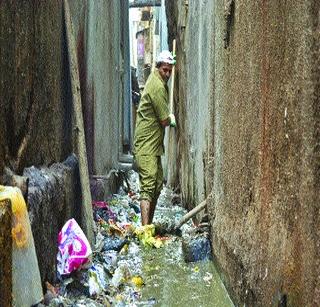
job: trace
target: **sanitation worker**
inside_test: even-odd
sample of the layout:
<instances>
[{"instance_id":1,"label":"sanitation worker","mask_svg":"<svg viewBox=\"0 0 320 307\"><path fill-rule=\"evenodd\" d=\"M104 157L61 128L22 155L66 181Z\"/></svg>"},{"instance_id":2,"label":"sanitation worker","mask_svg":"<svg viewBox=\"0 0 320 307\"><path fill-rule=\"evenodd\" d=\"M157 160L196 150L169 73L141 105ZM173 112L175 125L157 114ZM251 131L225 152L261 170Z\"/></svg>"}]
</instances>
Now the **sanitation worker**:
<instances>
[{"instance_id":1,"label":"sanitation worker","mask_svg":"<svg viewBox=\"0 0 320 307\"><path fill-rule=\"evenodd\" d=\"M139 105L137 112L136 126L134 138L134 148L133 152L135 165L139 174L140 188L140 204L142 225L152 224L153 217L157 201L163 185L163 171L161 163L161 156L164 152L164 142L165 126L176 126L175 116L169 112L169 99L167 83L171 75L173 66L175 64L175 60L173 56L169 51L165 50L160 53L156 61L156 68L150 75L147 80Z\"/></svg>"}]
</instances>

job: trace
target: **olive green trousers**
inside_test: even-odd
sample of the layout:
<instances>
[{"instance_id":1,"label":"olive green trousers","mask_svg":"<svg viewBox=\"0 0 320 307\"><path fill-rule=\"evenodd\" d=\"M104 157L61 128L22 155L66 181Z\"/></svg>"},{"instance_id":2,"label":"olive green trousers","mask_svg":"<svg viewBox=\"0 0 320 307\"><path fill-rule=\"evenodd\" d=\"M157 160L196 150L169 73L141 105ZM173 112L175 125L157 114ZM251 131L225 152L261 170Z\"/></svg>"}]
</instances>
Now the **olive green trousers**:
<instances>
[{"instance_id":1,"label":"olive green trousers","mask_svg":"<svg viewBox=\"0 0 320 307\"><path fill-rule=\"evenodd\" d=\"M138 155L134 157L137 170L139 175L140 185L140 199L148 200L152 203L156 203L162 189L163 185L163 170L161 162L161 156Z\"/></svg>"}]
</instances>

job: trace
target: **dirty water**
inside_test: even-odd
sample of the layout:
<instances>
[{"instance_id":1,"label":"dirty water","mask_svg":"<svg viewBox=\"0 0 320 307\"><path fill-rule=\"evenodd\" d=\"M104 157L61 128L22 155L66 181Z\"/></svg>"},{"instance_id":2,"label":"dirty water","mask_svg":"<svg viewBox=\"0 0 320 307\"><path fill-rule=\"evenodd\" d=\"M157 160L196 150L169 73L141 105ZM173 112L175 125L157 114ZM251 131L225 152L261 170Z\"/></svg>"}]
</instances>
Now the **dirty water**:
<instances>
[{"instance_id":1,"label":"dirty water","mask_svg":"<svg viewBox=\"0 0 320 307\"><path fill-rule=\"evenodd\" d=\"M195 228L190 221L181 228L182 232L180 236L169 234L162 234L143 241L136 230L141 229L139 207L137 199L139 187L136 173L132 172L128 176L131 190L128 194L125 181L118 194L112 196L104 202L95 203L93 208L98 231L92 259L91 267L79 271L69 276L62 277L60 284L48 289L51 297L45 305L54 306L179 306L212 306L221 307L233 305L217 273L212 261L208 260L185 263L182 241L194 235ZM173 206L171 202L173 194L171 190L164 188L159 199L155 214L154 223L164 225L169 229L187 212L179 206Z\"/></svg>"},{"instance_id":2,"label":"dirty water","mask_svg":"<svg viewBox=\"0 0 320 307\"><path fill-rule=\"evenodd\" d=\"M190 263L185 263L182 248L182 237L170 236L171 237L167 244L161 249L142 249L143 273L145 277L145 285L142 289L141 295L143 301L151 298L155 299L155 306L200 306L225 307L234 306L218 274L212 261L207 260ZM168 205L171 191L165 188L159 200L155 216L155 223L159 222L165 218L169 218L177 223L186 211L178 206ZM191 228L190 224L183 226L182 236L186 236Z\"/></svg>"},{"instance_id":3,"label":"dirty water","mask_svg":"<svg viewBox=\"0 0 320 307\"><path fill-rule=\"evenodd\" d=\"M214 306L218 307L233 306L215 269L212 262L208 260L203 262L192 263L186 264L183 260L181 248L181 242L176 241L159 250L144 251L142 258L145 264L143 272L145 277L145 285L142 289L141 297L142 301L153 298L155 299L155 306Z\"/></svg>"}]
</instances>

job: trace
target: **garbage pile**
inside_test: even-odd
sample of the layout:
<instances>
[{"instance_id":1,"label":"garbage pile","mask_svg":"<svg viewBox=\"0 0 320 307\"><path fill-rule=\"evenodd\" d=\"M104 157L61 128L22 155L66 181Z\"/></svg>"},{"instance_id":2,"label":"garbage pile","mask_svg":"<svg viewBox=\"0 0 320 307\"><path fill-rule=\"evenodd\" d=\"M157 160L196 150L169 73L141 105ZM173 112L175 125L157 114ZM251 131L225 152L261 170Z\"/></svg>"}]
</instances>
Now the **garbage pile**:
<instances>
[{"instance_id":1,"label":"garbage pile","mask_svg":"<svg viewBox=\"0 0 320 307\"><path fill-rule=\"evenodd\" d=\"M47 292L45 296L44 304L50 306L134 306L140 299L141 287L145 284L142 275L142 269L141 248L161 248L165 241L160 237L155 236L155 225L141 226L139 203L135 192L126 193L126 187L122 186L117 194L105 201L93 201L94 219L97 227L96 242L95 247L91 248L81 229L74 219L67 221L59 235L59 252L57 258L57 273L60 280L59 284L54 286L47 282ZM137 190L137 175L132 172L131 189Z\"/></svg>"},{"instance_id":2,"label":"garbage pile","mask_svg":"<svg viewBox=\"0 0 320 307\"><path fill-rule=\"evenodd\" d=\"M128 179L120 188L119 192L105 201L93 201L93 208L94 218L97 228L95 247L90 246L78 224L72 219L65 224L59 235L59 252L57 258L57 272L60 283L56 285L46 284L47 292L43 303L48 306L142 306L152 306L158 301L153 297L142 299L142 289L146 280L144 273L145 265L142 258L146 249L157 249L176 241L175 236L165 234L165 229L169 229L185 214L185 210L178 206L170 206L170 218L166 214L168 208L165 204L171 201L172 192L167 189L163 190L160 197L162 201L158 203L155 218L155 222L158 226L153 225L141 226L140 217L140 209L138 199L138 178L136 173L132 171L129 175L130 189L128 185ZM183 226L182 230L186 237L194 227L190 223Z\"/></svg>"}]
</instances>

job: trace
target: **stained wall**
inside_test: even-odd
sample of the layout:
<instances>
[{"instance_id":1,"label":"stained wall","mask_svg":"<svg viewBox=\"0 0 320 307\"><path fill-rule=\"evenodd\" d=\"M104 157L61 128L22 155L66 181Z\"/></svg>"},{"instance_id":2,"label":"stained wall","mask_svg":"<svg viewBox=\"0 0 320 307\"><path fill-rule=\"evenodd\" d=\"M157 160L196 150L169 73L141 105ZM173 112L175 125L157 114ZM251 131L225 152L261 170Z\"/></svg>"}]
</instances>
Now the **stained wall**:
<instances>
[{"instance_id":1,"label":"stained wall","mask_svg":"<svg viewBox=\"0 0 320 307\"><path fill-rule=\"evenodd\" d=\"M320 129L319 96L319 14L320 4L316 1L264 1L218 0L214 1L187 1L177 1L172 7L169 31L180 40L178 53L179 79L177 86L179 129L177 141L179 147L177 151L179 175L178 179L186 205L195 204L202 198L212 192L208 205L212 228L212 242L215 259L225 282L236 303L257 306L276 305L285 300L289 306L316 306L319 301L319 179L319 133ZM187 17L182 19L187 8Z\"/></svg>"}]
</instances>

